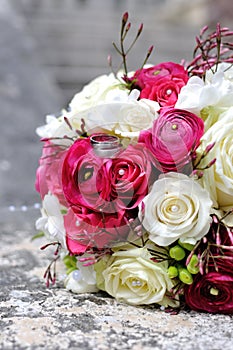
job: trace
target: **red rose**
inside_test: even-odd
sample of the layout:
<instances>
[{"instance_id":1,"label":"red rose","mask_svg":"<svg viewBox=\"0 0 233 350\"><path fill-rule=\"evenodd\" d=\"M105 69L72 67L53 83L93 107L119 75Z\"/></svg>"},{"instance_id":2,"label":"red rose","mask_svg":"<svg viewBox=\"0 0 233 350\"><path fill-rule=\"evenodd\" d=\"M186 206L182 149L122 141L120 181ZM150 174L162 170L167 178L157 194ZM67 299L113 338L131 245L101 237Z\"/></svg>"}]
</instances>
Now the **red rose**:
<instances>
[{"instance_id":1,"label":"red rose","mask_svg":"<svg viewBox=\"0 0 233 350\"><path fill-rule=\"evenodd\" d=\"M152 153L152 161L157 168L162 172L175 171L181 171L184 166L191 161L190 154L200 145L200 138L202 137L204 130L204 124L203 120L194 114L184 110L171 108L161 110L160 116L155 120L151 130L142 131L140 134L139 141L144 142L146 146Z\"/></svg>"},{"instance_id":2,"label":"red rose","mask_svg":"<svg viewBox=\"0 0 233 350\"><path fill-rule=\"evenodd\" d=\"M40 194L43 199L46 194L50 191L53 195L57 196L61 204L66 205L67 203L64 196L62 188L62 167L63 161L66 155L67 151L58 146L55 145L48 141L44 145L41 158L40 157L39 166L36 173L36 177L35 188Z\"/></svg>"},{"instance_id":3,"label":"red rose","mask_svg":"<svg viewBox=\"0 0 233 350\"><path fill-rule=\"evenodd\" d=\"M233 274L222 272L210 272L204 275L198 274L195 278L193 283L185 288L185 300L188 306L192 309L198 311L203 311L213 313L220 313L233 314Z\"/></svg>"},{"instance_id":4,"label":"red rose","mask_svg":"<svg viewBox=\"0 0 233 350\"><path fill-rule=\"evenodd\" d=\"M178 95L181 89L187 82L189 78L188 73L181 65L171 62L165 62L149 68L146 68L136 71L134 75L130 80L133 84L132 88L137 88L141 91L140 94L140 98L145 98L156 101L160 104L161 107L167 106L173 107L177 101Z\"/></svg>"}]
</instances>

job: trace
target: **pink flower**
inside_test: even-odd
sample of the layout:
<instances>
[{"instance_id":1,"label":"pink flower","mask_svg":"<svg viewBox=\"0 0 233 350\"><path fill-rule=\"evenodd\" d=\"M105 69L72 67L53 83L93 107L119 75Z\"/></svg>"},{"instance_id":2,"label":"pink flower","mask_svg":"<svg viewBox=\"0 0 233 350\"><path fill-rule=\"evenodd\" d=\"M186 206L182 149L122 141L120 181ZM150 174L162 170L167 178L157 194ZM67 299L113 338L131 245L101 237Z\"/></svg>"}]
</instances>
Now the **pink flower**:
<instances>
[{"instance_id":1,"label":"pink flower","mask_svg":"<svg viewBox=\"0 0 233 350\"><path fill-rule=\"evenodd\" d=\"M140 134L139 141L144 142L146 146L152 153L152 161L157 168L162 172L175 171L181 171L183 167L191 161L191 153L195 151L199 144L204 131L204 123L201 118L192 113L179 109L169 108L161 110L160 116L155 120L151 130L143 131Z\"/></svg>"},{"instance_id":2,"label":"pink flower","mask_svg":"<svg viewBox=\"0 0 233 350\"><path fill-rule=\"evenodd\" d=\"M71 206L80 206L107 214L119 212L119 210L134 209L140 202L148 192L148 181L151 171L151 165L148 159L147 152L143 150L143 145L131 145L125 150L117 154L115 158L110 159L101 158L96 155L90 144L90 139L79 139L70 148L64 161L63 170L63 188L66 199Z\"/></svg>"},{"instance_id":3,"label":"pink flower","mask_svg":"<svg viewBox=\"0 0 233 350\"><path fill-rule=\"evenodd\" d=\"M129 231L129 227L128 223L129 219L137 217L139 204L148 192L149 180L151 173L151 164L149 160L143 144L130 145L124 150L119 153L113 158L100 158L95 152L88 139L78 139L69 149L63 164L63 175L62 177L64 193L70 206L68 213L64 219L67 236L67 245L71 253L81 253L85 251L90 247L96 247L100 249L110 245L113 242L127 238Z\"/></svg>"},{"instance_id":4,"label":"pink flower","mask_svg":"<svg viewBox=\"0 0 233 350\"><path fill-rule=\"evenodd\" d=\"M36 173L36 177L35 188L40 194L43 199L46 194L50 191L53 195L57 196L61 204L66 205L66 201L63 193L62 186L62 167L63 161L66 155L67 151L60 147L53 144L48 140L44 145L41 158L40 157L39 166Z\"/></svg>"},{"instance_id":5,"label":"pink flower","mask_svg":"<svg viewBox=\"0 0 233 350\"><path fill-rule=\"evenodd\" d=\"M161 107L168 106L173 107L177 101L178 95L181 89L187 82L189 78L187 72L184 67L178 64L171 62L165 62L149 68L145 68L140 70L137 70L134 75L130 80L133 84L132 88L137 88L141 91L140 98L145 98L156 101L160 104Z\"/></svg>"},{"instance_id":6,"label":"pink flower","mask_svg":"<svg viewBox=\"0 0 233 350\"><path fill-rule=\"evenodd\" d=\"M105 203L100 195L97 187L101 179L99 179L99 172L104 160L101 158L96 156L90 142L89 138L84 139L78 139L69 149L63 164L62 180L64 193L68 203L72 206L82 206L93 210L102 206ZM106 192L109 189L105 188Z\"/></svg>"},{"instance_id":7,"label":"pink flower","mask_svg":"<svg viewBox=\"0 0 233 350\"><path fill-rule=\"evenodd\" d=\"M198 274L195 278L193 283L185 288L185 300L188 306L192 309L198 311L203 311L213 313L224 313L229 314L233 313L233 273L223 272L224 271L218 272L214 271L208 273L204 275Z\"/></svg>"},{"instance_id":8,"label":"pink flower","mask_svg":"<svg viewBox=\"0 0 233 350\"><path fill-rule=\"evenodd\" d=\"M66 241L68 250L73 254L81 254L91 248L96 248L101 249L111 247L111 243L123 240L125 240L129 232L129 227L127 224L128 213L121 211L117 213L102 216L101 213L92 211L85 208L80 208L80 212L77 214L70 208L68 212L64 217L64 223L67 234L66 235Z\"/></svg>"},{"instance_id":9,"label":"pink flower","mask_svg":"<svg viewBox=\"0 0 233 350\"><path fill-rule=\"evenodd\" d=\"M134 145L130 145L115 158L111 159L104 163L101 169L101 178L103 181L99 190L105 200L109 203L111 202L111 206L115 206L116 210L123 209L131 209L136 208L148 192L149 181L151 173L151 162L150 164L148 153L145 149L144 144L138 144ZM110 187L110 191L103 190Z\"/></svg>"}]
</instances>

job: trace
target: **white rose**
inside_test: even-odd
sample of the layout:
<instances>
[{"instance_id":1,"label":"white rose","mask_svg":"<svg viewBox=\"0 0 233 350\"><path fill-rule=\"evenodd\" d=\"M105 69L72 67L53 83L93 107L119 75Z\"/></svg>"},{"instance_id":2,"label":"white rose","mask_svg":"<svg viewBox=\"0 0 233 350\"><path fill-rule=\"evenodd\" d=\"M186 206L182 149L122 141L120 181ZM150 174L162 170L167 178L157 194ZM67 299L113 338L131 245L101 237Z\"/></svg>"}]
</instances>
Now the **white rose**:
<instances>
[{"instance_id":1,"label":"white rose","mask_svg":"<svg viewBox=\"0 0 233 350\"><path fill-rule=\"evenodd\" d=\"M108 93L115 90L121 95L121 94L125 88L112 73L108 75L102 75L96 78L86 85L84 87L81 91L74 96L69 105L71 113L76 113L90 108L104 102L108 99Z\"/></svg>"},{"instance_id":2,"label":"white rose","mask_svg":"<svg viewBox=\"0 0 233 350\"><path fill-rule=\"evenodd\" d=\"M98 292L99 289L96 285L96 273L93 267L93 265L87 266L83 266L78 260L77 264L77 268L79 269L73 271L65 278L64 283L66 289L71 291L74 293L93 293Z\"/></svg>"},{"instance_id":3,"label":"white rose","mask_svg":"<svg viewBox=\"0 0 233 350\"><path fill-rule=\"evenodd\" d=\"M63 248L66 248L66 244L65 237L66 236L63 217L62 212L63 207L61 206L57 197L51 194L46 194L42 202L42 207L41 212L42 216L36 221L35 225L37 230L40 230L45 233L50 240L56 239L61 243Z\"/></svg>"},{"instance_id":4,"label":"white rose","mask_svg":"<svg viewBox=\"0 0 233 350\"><path fill-rule=\"evenodd\" d=\"M157 104L154 105L145 103L144 101L138 101L130 98L125 101L106 103L101 104L76 114L70 117L69 120L74 129L78 129L80 126L80 121L82 118L85 122L85 128L88 133L107 131L122 135L124 137L138 137L140 131L151 127L158 115L156 109Z\"/></svg>"},{"instance_id":5,"label":"white rose","mask_svg":"<svg viewBox=\"0 0 233 350\"><path fill-rule=\"evenodd\" d=\"M134 305L152 304L154 303L165 306L170 306L174 307L179 305L179 303L168 296L168 293L174 285L172 280L168 277L167 270L168 265L167 262L156 263L151 260L152 256L148 251L146 247L141 248L134 248L123 251L117 251L109 258L107 262L96 263L95 268L97 271L97 285L119 301Z\"/></svg>"},{"instance_id":6,"label":"white rose","mask_svg":"<svg viewBox=\"0 0 233 350\"><path fill-rule=\"evenodd\" d=\"M63 138L64 136L73 137L77 137L76 129L79 131L82 123L82 115L79 113L89 109L97 105L104 103L127 101L129 92L124 84L112 74L109 75L102 75L93 80L88 84L78 93L74 96L69 105L69 111L63 110L60 116L56 117L52 115L48 115L46 118L46 124L41 126L36 129L36 133L41 137L45 138L62 138L58 140L52 139L52 143L66 144L71 142ZM69 126L65 121L64 116L68 119L72 129Z\"/></svg>"},{"instance_id":7,"label":"white rose","mask_svg":"<svg viewBox=\"0 0 233 350\"><path fill-rule=\"evenodd\" d=\"M215 145L204 160L207 165L213 158L217 158L215 164L208 169L204 171L203 186L209 191L215 207L225 210L230 210L233 206L233 106L227 112L222 115L220 120L213 125L204 135L202 139L205 145L215 142ZM200 165L204 166L204 162Z\"/></svg>"},{"instance_id":8,"label":"white rose","mask_svg":"<svg viewBox=\"0 0 233 350\"><path fill-rule=\"evenodd\" d=\"M155 102L151 100L152 104L148 103L143 99L139 101L135 100L130 103L122 105L120 109L119 116L119 123L116 128L115 132L125 137L135 137L139 136L140 131L148 129L152 126L154 120L157 119L158 115L157 111L159 110L159 105Z\"/></svg>"},{"instance_id":9,"label":"white rose","mask_svg":"<svg viewBox=\"0 0 233 350\"><path fill-rule=\"evenodd\" d=\"M200 186L197 182L183 174L171 172L161 176L153 185L149 193L143 200L144 205L140 210L139 214L143 225L149 234L149 238L155 243L161 246L167 246L179 239L184 243L194 244L208 232L211 221L210 213L212 202L207 191Z\"/></svg>"}]
</instances>

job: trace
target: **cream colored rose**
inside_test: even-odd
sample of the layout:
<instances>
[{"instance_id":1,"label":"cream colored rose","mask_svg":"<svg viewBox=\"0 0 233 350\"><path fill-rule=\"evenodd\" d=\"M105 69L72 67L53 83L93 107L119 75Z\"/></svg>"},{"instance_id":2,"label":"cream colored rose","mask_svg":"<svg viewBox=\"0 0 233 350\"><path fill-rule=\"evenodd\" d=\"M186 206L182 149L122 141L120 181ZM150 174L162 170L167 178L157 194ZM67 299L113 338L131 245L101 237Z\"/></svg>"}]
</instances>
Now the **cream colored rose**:
<instances>
[{"instance_id":1,"label":"cream colored rose","mask_svg":"<svg viewBox=\"0 0 233 350\"><path fill-rule=\"evenodd\" d=\"M73 271L68 275L64 281L64 284L66 289L78 294L85 293L93 293L98 292L99 289L97 288L96 283L96 273L93 267L93 265L89 266L84 266L79 262L77 262L77 267L78 269Z\"/></svg>"},{"instance_id":2,"label":"cream colored rose","mask_svg":"<svg viewBox=\"0 0 233 350\"><path fill-rule=\"evenodd\" d=\"M53 138L52 142L62 144L70 144L70 140L64 139L65 135L69 137L77 137L76 129L80 130L82 122L82 118L88 119L88 112L83 114L81 113L103 103L121 102L127 101L129 92L124 84L112 74L108 75L102 75L93 80L88 84L78 93L74 96L69 105L69 110L63 110L58 118L49 114L46 118L46 124L37 128L36 133L41 137ZM91 122L87 126L87 128L92 128L93 126ZM65 121L64 116L68 120L72 128ZM60 138L57 141L56 138Z\"/></svg>"},{"instance_id":3,"label":"cream colored rose","mask_svg":"<svg viewBox=\"0 0 233 350\"><path fill-rule=\"evenodd\" d=\"M142 221L143 225L149 234L149 238L155 243L161 246L167 246L179 239L184 243L194 244L208 232L211 220L210 214L212 202L207 191L201 187L198 183L184 174L171 172L161 176L153 185L149 193L145 198L139 214Z\"/></svg>"},{"instance_id":4,"label":"cream colored rose","mask_svg":"<svg viewBox=\"0 0 233 350\"><path fill-rule=\"evenodd\" d=\"M121 250L117 251L105 261L101 261L94 266L97 272L97 285L119 301L134 305L152 304L155 303L166 307L169 306L175 307L179 305L179 303L168 296L168 293L174 285L172 280L167 276L167 262L159 263L154 262L151 260L152 256L148 251L146 247L142 248L133 248L122 251Z\"/></svg>"},{"instance_id":5,"label":"cream colored rose","mask_svg":"<svg viewBox=\"0 0 233 350\"><path fill-rule=\"evenodd\" d=\"M125 137L130 137L134 136L137 137L142 130L149 129L152 125L154 120L157 119L158 115L159 106L157 102L151 101L147 101L143 99L138 101L137 100L131 101L127 104L123 104L119 112L119 121L116 127L115 132Z\"/></svg>"},{"instance_id":6,"label":"cream colored rose","mask_svg":"<svg viewBox=\"0 0 233 350\"><path fill-rule=\"evenodd\" d=\"M96 78L86 85L84 87L81 91L74 96L69 105L72 114L85 110L102 103L109 99L115 99L113 98L117 95L112 95L115 89L118 97L127 88L112 74L108 75L102 75ZM110 94L109 98L108 97L109 92Z\"/></svg>"},{"instance_id":7,"label":"cream colored rose","mask_svg":"<svg viewBox=\"0 0 233 350\"><path fill-rule=\"evenodd\" d=\"M205 164L202 163L203 166L208 163L214 158L216 158L216 163L208 169L204 171L203 186L209 191L215 207L224 210L230 210L233 206L233 106L227 112L221 115L221 119L212 126L203 136L203 144L207 145L215 142L215 145L211 151L205 159Z\"/></svg>"},{"instance_id":8,"label":"cream colored rose","mask_svg":"<svg viewBox=\"0 0 233 350\"><path fill-rule=\"evenodd\" d=\"M129 97L125 100L99 104L79 113L72 115L70 115L69 120L74 129L79 129L80 125L81 119L85 120L85 128L89 133L105 131L106 132L113 132L122 136L131 138L138 137L141 130L150 128L153 122L158 116L156 109L157 104L148 104L143 101L138 101Z\"/></svg>"}]
</instances>

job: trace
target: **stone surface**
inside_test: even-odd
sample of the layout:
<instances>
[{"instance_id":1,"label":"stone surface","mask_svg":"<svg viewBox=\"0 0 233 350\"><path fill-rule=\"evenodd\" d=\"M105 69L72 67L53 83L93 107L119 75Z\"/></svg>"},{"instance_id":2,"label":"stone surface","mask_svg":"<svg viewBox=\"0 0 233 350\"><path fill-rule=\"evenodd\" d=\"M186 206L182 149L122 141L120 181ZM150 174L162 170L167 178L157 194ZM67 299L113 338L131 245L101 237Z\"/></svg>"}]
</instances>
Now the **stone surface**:
<instances>
[{"instance_id":1,"label":"stone surface","mask_svg":"<svg viewBox=\"0 0 233 350\"><path fill-rule=\"evenodd\" d=\"M1 230L0 235L1 244L0 249L0 315L0 349L7 350L13 349L22 350L28 349L35 350L43 349L50 350L56 349L105 350L111 349L134 350L180 350L218 350L223 348L227 350L232 349L233 336L232 332L233 320L231 316L223 315L213 315L182 311L176 315L171 315L152 306L144 307L135 307L119 303L104 293L76 295L64 290L61 280L54 287L46 288L43 278L43 274L49 262L50 253L41 251L40 248L44 243L43 239L30 241L35 231L33 223L39 213L35 209L24 213L8 213L8 220L0 223ZM64 273L61 264L58 268L59 277Z\"/></svg>"}]
</instances>

